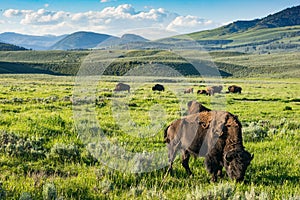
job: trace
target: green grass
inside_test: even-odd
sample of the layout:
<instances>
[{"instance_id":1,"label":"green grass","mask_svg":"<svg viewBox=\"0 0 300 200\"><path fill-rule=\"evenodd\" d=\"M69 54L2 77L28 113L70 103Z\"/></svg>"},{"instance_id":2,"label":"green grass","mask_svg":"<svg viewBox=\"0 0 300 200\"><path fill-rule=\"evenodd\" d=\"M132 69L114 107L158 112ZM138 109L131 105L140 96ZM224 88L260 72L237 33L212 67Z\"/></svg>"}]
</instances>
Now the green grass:
<instances>
[{"instance_id":1,"label":"green grass","mask_svg":"<svg viewBox=\"0 0 300 200\"><path fill-rule=\"evenodd\" d=\"M0 199L5 195L6 199L18 199L29 195L34 199L41 199L53 195L60 199L223 199L252 199L256 198L275 199L298 199L300 194L299 180L300 128L299 119L300 83L298 79L251 78L223 78L224 90L231 84L241 85L243 94L219 94L213 97L182 93L186 87L192 87L196 90L205 88L206 84L220 84L218 79L188 78L173 78L176 82L163 83L166 88L166 92L152 92L151 88L157 78L143 77L134 77L133 82L129 82L133 88L130 94L123 92L117 94L112 91L120 77L103 77L96 84L97 103L86 107L82 114L87 116L95 110L96 118L104 134L110 143L124 148L127 152L136 153L150 152L165 147L163 143L163 129L173 120L178 118L186 112L186 102L194 98L209 108L219 108L229 111L238 116L243 125L245 148L255 155L246 174L247 183L235 183L226 177L216 183L209 183L210 177L203 166L203 158L191 159L190 163L194 176L188 178L178 158L174 163L174 176L168 176L162 185L165 172L162 168L154 171L134 174L113 169L93 157L83 145L87 143L77 136L80 128L90 128L91 134L96 127L89 125L84 116L74 119L73 111L82 107L73 106L69 97L74 94L75 78L66 76L34 75L0 75L0 131L1 135L0 162ZM126 116L111 106L117 102L124 102L129 105ZM153 122L157 122L160 127L152 131ZM118 152L103 153L106 157ZM134 163L130 163L129 167L139 167ZM229 59L240 59L239 55ZM169 77L164 80L173 79Z\"/></svg>"},{"instance_id":2,"label":"green grass","mask_svg":"<svg viewBox=\"0 0 300 200\"><path fill-rule=\"evenodd\" d=\"M184 76L199 76L199 71L204 74L217 66L222 76L245 77L256 77L295 78L299 77L300 73L299 58L299 52L273 52L269 54L246 53L227 51L216 51L210 52L191 50L182 51L148 50L112 51L100 50L98 51L33 51L11 52L0 52L0 73L7 74L29 73L63 75L76 75L81 66L87 65L91 62L97 66L97 62L107 65L104 71L98 70L91 73L110 75L138 74L142 75L149 74L161 74L161 70L160 66L167 66ZM195 62L199 63L200 69L198 72L190 62ZM174 76L171 69L161 76Z\"/></svg>"},{"instance_id":3,"label":"green grass","mask_svg":"<svg viewBox=\"0 0 300 200\"><path fill-rule=\"evenodd\" d=\"M239 31L233 32L226 26L224 26L216 29L197 32L184 35L179 35L172 38L177 39L191 40L198 41L205 49L212 50L225 50L247 52L261 53L276 52L293 52L298 51L299 47L299 32L300 26L291 26L272 28L265 28L257 27L246 29L240 29ZM161 40L166 43L170 42L172 40L168 39L166 40Z\"/></svg>"}]
</instances>

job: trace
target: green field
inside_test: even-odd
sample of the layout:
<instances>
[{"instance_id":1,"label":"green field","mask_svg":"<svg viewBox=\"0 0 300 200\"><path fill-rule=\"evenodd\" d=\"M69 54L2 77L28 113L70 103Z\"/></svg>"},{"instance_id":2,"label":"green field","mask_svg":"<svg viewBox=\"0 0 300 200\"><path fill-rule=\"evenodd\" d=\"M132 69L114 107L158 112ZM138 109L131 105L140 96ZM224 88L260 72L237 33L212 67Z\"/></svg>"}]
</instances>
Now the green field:
<instances>
[{"instance_id":1,"label":"green field","mask_svg":"<svg viewBox=\"0 0 300 200\"><path fill-rule=\"evenodd\" d=\"M298 78L227 78L219 79L195 77L191 78L151 77L122 77L106 76L87 79L87 87L78 89L78 78L71 76L35 75L31 74L8 75L1 74L0 81L0 199L58 199L300 199L300 164L299 160L300 150L300 82ZM166 149L163 140L163 130L171 121L184 115L186 111L186 103L190 100L197 100L209 108L226 110L238 116L243 125L244 143L247 150L255 155L246 173L246 183L235 183L226 176L216 183L209 183L210 177L204 167L203 158L191 159L190 163L194 176L188 178L178 158L174 164L174 175L163 180L165 173L164 169L157 169L150 172L136 173L129 173L139 167L142 171L144 166L138 166L139 162L123 163L116 163L115 167L126 171L111 169L111 163L105 162L103 158L90 153L87 149L89 142L82 131L92 134L101 129L101 134L93 142L107 140L112 148L102 154L107 158L125 155L120 151L110 151L117 146L133 154L152 152L158 149ZM185 88L193 87L195 91L216 84L222 84L224 88L223 93L212 97L183 93ZM117 93L113 92L116 82L121 80L128 82L132 87L131 93L123 92ZM241 94L225 94L226 88L232 84L240 85L243 89ZM163 83L166 88L166 92L152 92L151 87L158 82ZM228 57L228 62L236 58L235 63L246 65L247 61L242 60L246 55ZM225 57L215 57L219 61L225 62ZM88 116L97 116L89 121ZM251 62L253 57L247 56ZM98 124L90 123L95 120ZM122 107L122 103L128 106ZM162 153L162 157L168 156Z\"/></svg>"},{"instance_id":2,"label":"green field","mask_svg":"<svg viewBox=\"0 0 300 200\"><path fill-rule=\"evenodd\" d=\"M201 42L211 41L211 44L205 44L205 48L219 48L235 50L242 49L241 47L246 47L250 48L250 51L279 51L279 52L292 50L293 51L299 48L299 26L291 26L271 28L262 28L256 27L245 30L231 32L226 26L210 30L192 33L185 35L181 35L174 38L192 39ZM217 43L213 43L213 41L224 41L227 42L223 44Z\"/></svg>"},{"instance_id":3,"label":"green field","mask_svg":"<svg viewBox=\"0 0 300 200\"><path fill-rule=\"evenodd\" d=\"M284 52L267 54L247 53L224 51L219 51L213 52L186 50L182 51L150 50L135 50L123 51L119 50L113 51L100 50L96 51L0 51L0 74L16 73L37 74L68 75L76 75L78 71L83 64L88 64L89 60L105 63L107 58L112 58L110 63L103 74L108 75L125 75L129 70L133 71L140 66L162 65L167 66L186 76L199 76L199 72L189 63L198 62L202 66L200 70L201 72L213 67L219 69L222 76L245 77L291 78L298 78L300 75L300 55L299 51L291 52ZM152 74L160 73L155 71ZM147 73L151 70L146 69Z\"/></svg>"}]
</instances>

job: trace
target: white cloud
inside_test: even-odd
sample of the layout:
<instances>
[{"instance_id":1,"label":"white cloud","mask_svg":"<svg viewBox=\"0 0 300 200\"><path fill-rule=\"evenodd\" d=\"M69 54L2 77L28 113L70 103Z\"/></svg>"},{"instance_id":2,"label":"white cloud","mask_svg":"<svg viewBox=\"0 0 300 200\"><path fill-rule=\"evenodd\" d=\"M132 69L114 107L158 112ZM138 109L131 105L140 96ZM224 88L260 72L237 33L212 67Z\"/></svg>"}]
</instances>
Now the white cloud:
<instances>
[{"instance_id":1,"label":"white cloud","mask_svg":"<svg viewBox=\"0 0 300 200\"><path fill-rule=\"evenodd\" d=\"M14 26L14 29L36 31L35 35L44 34L58 34L67 33L84 30L104 33L109 34L118 35L135 30L143 30L156 28L160 29L164 29L168 32L173 31L180 33L185 33L191 31L201 30L211 26L216 26L212 21L199 18L195 16L181 16L173 12L168 11L162 8L155 9L155 8L148 9L141 11L137 11L131 4L124 4L113 7L107 7L99 11L91 11L74 13L62 11L50 11L46 9L49 5L45 4L45 8L37 10L23 10L9 9L4 11L3 16L18 23L23 27ZM102 0L103 2L110 0ZM141 31L145 33L148 31ZM11 30L17 32L17 30Z\"/></svg>"},{"instance_id":2,"label":"white cloud","mask_svg":"<svg viewBox=\"0 0 300 200\"><path fill-rule=\"evenodd\" d=\"M44 9L39 9L38 11L34 12L30 12L25 14L24 18L20 21L20 23L25 25L29 24L36 25L40 25L57 24L62 22L68 18L69 17L69 13L62 11L55 12L51 11L48 11Z\"/></svg>"},{"instance_id":3,"label":"white cloud","mask_svg":"<svg viewBox=\"0 0 300 200\"><path fill-rule=\"evenodd\" d=\"M34 12L31 10L21 10L11 9L7 9L9 10L5 10L3 14L3 16L7 17L8 18L22 16L26 15L28 13Z\"/></svg>"},{"instance_id":4,"label":"white cloud","mask_svg":"<svg viewBox=\"0 0 300 200\"><path fill-rule=\"evenodd\" d=\"M207 29L218 26L217 25L217 24L210 20L200 18L195 16L188 15L186 16L179 16L174 19L167 27L168 30L176 31L181 32L187 33L188 32L206 29Z\"/></svg>"}]
</instances>

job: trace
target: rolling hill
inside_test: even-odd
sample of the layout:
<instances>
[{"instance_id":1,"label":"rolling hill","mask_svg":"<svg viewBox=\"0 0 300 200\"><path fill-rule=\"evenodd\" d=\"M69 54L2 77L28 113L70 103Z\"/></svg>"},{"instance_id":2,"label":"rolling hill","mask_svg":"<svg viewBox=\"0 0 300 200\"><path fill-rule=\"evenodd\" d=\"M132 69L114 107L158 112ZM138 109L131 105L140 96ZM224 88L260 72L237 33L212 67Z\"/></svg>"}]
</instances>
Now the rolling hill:
<instances>
[{"instance_id":1,"label":"rolling hill","mask_svg":"<svg viewBox=\"0 0 300 200\"><path fill-rule=\"evenodd\" d=\"M100 49L103 48L117 48L122 49L122 48L126 49L126 45L130 43L134 43L135 44L140 43L144 44L143 43L149 42L149 40L142 37L138 35L132 34L124 34L121 38L117 37L112 37L104 41L96 46L96 48Z\"/></svg>"},{"instance_id":2,"label":"rolling hill","mask_svg":"<svg viewBox=\"0 0 300 200\"><path fill-rule=\"evenodd\" d=\"M158 69L162 66L169 66L184 75L189 76L199 76L199 71L195 70L194 66L182 57L176 55L176 49L185 50L187 54L191 51L198 50L201 45L206 51L207 49L210 56L202 58L196 57L192 57L200 66L202 75L214 65L217 66L222 76L247 77L245 76L288 77L298 78L300 74L299 56L300 48L300 24L299 20L300 6L296 6L268 16L261 19L256 19L248 21L238 21L215 29L171 37L154 41L150 41L137 35L129 34L124 35L120 38L109 35L90 32L77 32L66 36L51 47L53 50L62 49L58 51L0 51L0 73L41 73L75 75L86 57L90 54L93 56L88 58L99 62L103 59L109 58L113 54L119 55L103 73L107 75L123 75L131 71L140 66L147 71L148 66L154 66L153 71L154 75L159 74ZM120 48L107 48L115 45ZM95 50L86 50L91 48Z\"/></svg>"},{"instance_id":3,"label":"rolling hill","mask_svg":"<svg viewBox=\"0 0 300 200\"><path fill-rule=\"evenodd\" d=\"M29 50L27 49L26 48L14 45L0 42L0 51L20 51Z\"/></svg>"},{"instance_id":4,"label":"rolling hill","mask_svg":"<svg viewBox=\"0 0 300 200\"><path fill-rule=\"evenodd\" d=\"M99 44L108 39L115 38L114 36L109 35L105 34L101 34L92 32L88 32L80 31L81 32L76 32L71 34L67 36L50 47L51 50L61 50L80 49L87 49L96 47Z\"/></svg>"},{"instance_id":5,"label":"rolling hill","mask_svg":"<svg viewBox=\"0 0 300 200\"><path fill-rule=\"evenodd\" d=\"M300 35L300 6L296 6L294 7L285 9L279 12L260 19L256 19L248 21L237 21L215 29L191 33L190 34L180 35L173 37L173 40L193 40L208 50L230 50L252 52L287 51L291 50L294 51L300 49L300 41L299 43ZM169 38L167 39L161 40L161 42L168 43Z\"/></svg>"}]
</instances>

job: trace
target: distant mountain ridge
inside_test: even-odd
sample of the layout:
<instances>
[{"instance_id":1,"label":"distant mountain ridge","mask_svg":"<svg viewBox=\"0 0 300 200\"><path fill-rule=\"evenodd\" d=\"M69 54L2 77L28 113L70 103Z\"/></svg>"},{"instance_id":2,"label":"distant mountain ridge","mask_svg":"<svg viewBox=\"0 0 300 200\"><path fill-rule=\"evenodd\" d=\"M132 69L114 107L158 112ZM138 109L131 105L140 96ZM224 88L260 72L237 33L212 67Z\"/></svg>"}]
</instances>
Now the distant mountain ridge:
<instances>
[{"instance_id":1,"label":"distant mountain ridge","mask_svg":"<svg viewBox=\"0 0 300 200\"><path fill-rule=\"evenodd\" d=\"M96 48L101 49L112 48L116 47L122 49L127 49L131 42L133 47L150 49L159 48L170 49L182 46L189 48L196 48L200 45L208 51L219 50L229 50L250 52L255 51L266 52L276 50L280 51L284 50L300 50L299 35L300 37L300 5L288 8L274 14L269 15L263 18L246 21L239 20L224 26L215 29L196 32L171 37L153 41L150 41L140 36L133 34L126 34L121 37L117 37L112 35L90 32L81 31L70 34L58 36L49 35L43 36L34 36L8 32L0 34L0 42L21 46L28 49L39 50L65 50L88 49L92 49ZM196 41L191 43L191 40Z\"/></svg>"},{"instance_id":2,"label":"distant mountain ridge","mask_svg":"<svg viewBox=\"0 0 300 200\"><path fill-rule=\"evenodd\" d=\"M2 42L11 44L24 47L24 48L38 50L46 50L56 42L60 40L66 36L66 35L55 36L53 35L40 36L28 35L11 32L5 32L0 34L0 41Z\"/></svg>"},{"instance_id":3,"label":"distant mountain ridge","mask_svg":"<svg viewBox=\"0 0 300 200\"><path fill-rule=\"evenodd\" d=\"M96 48L112 48L116 47L121 48L119 47L130 43L142 43L149 42L149 40L142 37L138 35L132 34L125 34L120 37L121 38L117 37L113 37L109 38L96 46Z\"/></svg>"},{"instance_id":4,"label":"distant mountain ridge","mask_svg":"<svg viewBox=\"0 0 300 200\"><path fill-rule=\"evenodd\" d=\"M114 36L110 35L91 32L80 31L71 34L67 36L50 47L51 50L60 50L79 49L88 49L93 48L100 43L110 38L117 38Z\"/></svg>"}]
</instances>

